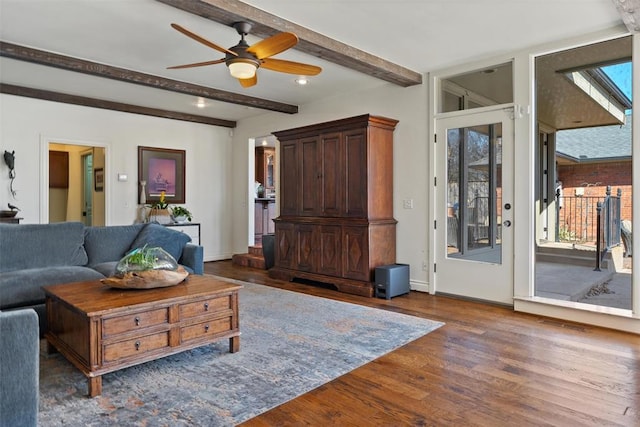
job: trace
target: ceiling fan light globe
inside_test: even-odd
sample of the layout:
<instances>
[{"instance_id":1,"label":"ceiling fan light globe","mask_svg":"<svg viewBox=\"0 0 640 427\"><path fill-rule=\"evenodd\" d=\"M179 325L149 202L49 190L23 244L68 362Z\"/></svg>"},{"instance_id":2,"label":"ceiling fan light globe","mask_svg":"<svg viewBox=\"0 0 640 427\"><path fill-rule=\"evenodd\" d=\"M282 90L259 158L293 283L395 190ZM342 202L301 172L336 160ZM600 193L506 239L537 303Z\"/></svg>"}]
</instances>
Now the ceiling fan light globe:
<instances>
[{"instance_id":1,"label":"ceiling fan light globe","mask_svg":"<svg viewBox=\"0 0 640 427\"><path fill-rule=\"evenodd\" d=\"M243 62L237 61L239 62L234 62L228 65L229 70L232 77L239 79L248 79L254 77L257 67L253 63L247 62Z\"/></svg>"}]
</instances>

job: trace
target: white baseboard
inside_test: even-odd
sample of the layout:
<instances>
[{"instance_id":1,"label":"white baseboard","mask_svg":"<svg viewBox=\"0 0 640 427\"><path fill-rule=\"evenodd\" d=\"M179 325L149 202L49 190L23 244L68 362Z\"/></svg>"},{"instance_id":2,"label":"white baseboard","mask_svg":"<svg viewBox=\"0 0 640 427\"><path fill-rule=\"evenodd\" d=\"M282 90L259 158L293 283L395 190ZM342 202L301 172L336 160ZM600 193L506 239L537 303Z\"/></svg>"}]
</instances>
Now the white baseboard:
<instances>
[{"instance_id":1,"label":"white baseboard","mask_svg":"<svg viewBox=\"0 0 640 427\"><path fill-rule=\"evenodd\" d=\"M428 282L414 280L410 280L410 289L415 291L422 292L430 293L430 289L429 284Z\"/></svg>"},{"instance_id":2,"label":"white baseboard","mask_svg":"<svg viewBox=\"0 0 640 427\"><path fill-rule=\"evenodd\" d=\"M205 262L216 261L227 260L231 259L233 254L219 254L217 255L209 255L204 257L203 260Z\"/></svg>"}]
</instances>

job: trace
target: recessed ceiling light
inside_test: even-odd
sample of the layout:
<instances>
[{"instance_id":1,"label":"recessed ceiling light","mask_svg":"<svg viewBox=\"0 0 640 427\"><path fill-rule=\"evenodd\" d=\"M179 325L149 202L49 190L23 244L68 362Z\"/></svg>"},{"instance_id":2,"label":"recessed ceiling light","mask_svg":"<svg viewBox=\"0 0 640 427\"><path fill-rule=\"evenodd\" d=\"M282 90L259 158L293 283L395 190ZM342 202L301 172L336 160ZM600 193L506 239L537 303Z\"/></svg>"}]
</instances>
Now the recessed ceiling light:
<instances>
[{"instance_id":1,"label":"recessed ceiling light","mask_svg":"<svg viewBox=\"0 0 640 427\"><path fill-rule=\"evenodd\" d=\"M307 85L309 82L307 78L305 77L300 77L294 81L299 85Z\"/></svg>"},{"instance_id":2,"label":"recessed ceiling light","mask_svg":"<svg viewBox=\"0 0 640 427\"><path fill-rule=\"evenodd\" d=\"M267 140L263 140L262 143L263 146L266 146L267 144Z\"/></svg>"},{"instance_id":3,"label":"recessed ceiling light","mask_svg":"<svg viewBox=\"0 0 640 427\"><path fill-rule=\"evenodd\" d=\"M206 103L204 99L205 98L199 97L195 105L199 108L204 108L206 107Z\"/></svg>"}]
</instances>

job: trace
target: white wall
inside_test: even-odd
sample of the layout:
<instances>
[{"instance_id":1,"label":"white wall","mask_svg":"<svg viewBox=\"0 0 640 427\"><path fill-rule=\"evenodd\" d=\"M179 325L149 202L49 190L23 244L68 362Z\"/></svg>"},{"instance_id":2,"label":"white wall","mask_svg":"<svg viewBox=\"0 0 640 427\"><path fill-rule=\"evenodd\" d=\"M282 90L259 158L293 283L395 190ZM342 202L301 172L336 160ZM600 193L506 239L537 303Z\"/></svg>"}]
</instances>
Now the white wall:
<instances>
[{"instance_id":1,"label":"white wall","mask_svg":"<svg viewBox=\"0 0 640 427\"><path fill-rule=\"evenodd\" d=\"M51 102L0 94L0 152L15 150L16 179L13 186L17 193L17 199L12 198L9 189L8 167L2 161L0 165L0 209L5 209L8 202L19 206L25 223L38 223L40 219L41 201L41 140L46 139L68 142L79 141L106 145L105 192L107 199L107 225L132 224L137 218L138 177L137 146L150 146L186 150L186 206L194 213L194 222L201 222L201 238L205 251L205 260L231 258L233 246L231 230L232 211L228 208L231 204L231 166L229 161L232 142L228 128L219 127ZM127 173L128 182L117 182L117 173Z\"/></svg>"},{"instance_id":2,"label":"white wall","mask_svg":"<svg viewBox=\"0 0 640 427\"><path fill-rule=\"evenodd\" d=\"M271 113L240 121L234 132L233 155L233 192L235 196L232 208L234 217L238 219L233 224L235 251L245 251L248 237L248 195L251 187L247 179L247 166L253 153L248 139L281 130L369 113L399 120L394 136L394 217L398 220L396 262L410 264L411 288L427 291L427 272L422 270L422 263L428 259L427 246L427 179L428 175L427 164L427 85L405 88L385 83L360 93L352 93L307 105L300 106L300 112L295 115ZM403 209L403 199L413 199L413 210Z\"/></svg>"}]
</instances>

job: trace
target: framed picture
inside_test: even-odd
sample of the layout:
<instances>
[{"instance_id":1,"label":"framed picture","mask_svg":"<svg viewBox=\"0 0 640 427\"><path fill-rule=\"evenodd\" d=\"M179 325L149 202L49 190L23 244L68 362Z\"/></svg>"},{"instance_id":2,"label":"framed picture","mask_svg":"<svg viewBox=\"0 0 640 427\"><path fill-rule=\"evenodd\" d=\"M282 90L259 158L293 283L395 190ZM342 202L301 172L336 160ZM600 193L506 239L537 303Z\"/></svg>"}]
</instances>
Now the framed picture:
<instances>
[{"instance_id":1,"label":"framed picture","mask_svg":"<svg viewBox=\"0 0 640 427\"><path fill-rule=\"evenodd\" d=\"M138 146L138 166L139 204L152 203L159 200L161 193L164 192L166 202L174 204L185 203L185 150L163 149L161 148Z\"/></svg>"},{"instance_id":2,"label":"framed picture","mask_svg":"<svg viewBox=\"0 0 640 427\"><path fill-rule=\"evenodd\" d=\"M95 168L94 171L94 188L96 192L100 192L104 191L104 169L102 168Z\"/></svg>"}]
</instances>

